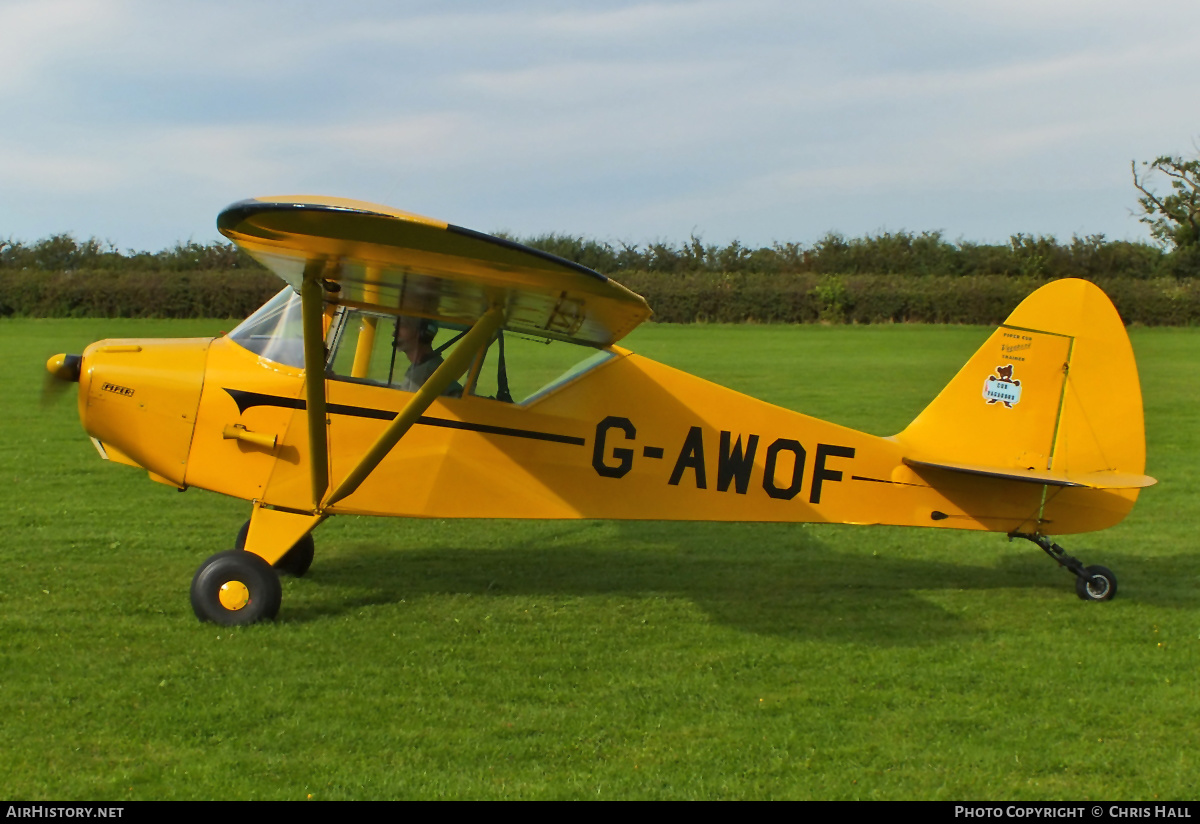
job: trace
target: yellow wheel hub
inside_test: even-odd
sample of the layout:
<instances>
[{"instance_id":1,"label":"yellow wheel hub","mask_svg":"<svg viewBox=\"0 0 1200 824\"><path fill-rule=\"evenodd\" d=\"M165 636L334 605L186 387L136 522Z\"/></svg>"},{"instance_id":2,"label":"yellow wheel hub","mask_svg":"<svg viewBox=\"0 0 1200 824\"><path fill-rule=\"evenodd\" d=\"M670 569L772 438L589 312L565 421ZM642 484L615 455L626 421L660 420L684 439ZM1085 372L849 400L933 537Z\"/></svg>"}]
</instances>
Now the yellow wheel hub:
<instances>
[{"instance_id":1,"label":"yellow wheel hub","mask_svg":"<svg viewBox=\"0 0 1200 824\"><path fill-rule=\"evenodd\" d=\"M240 610L250 602L250 591L241 581L229 581L221 586L218 596L221 604L224 608L233 611Z\"/></svg>"}]
</instances>

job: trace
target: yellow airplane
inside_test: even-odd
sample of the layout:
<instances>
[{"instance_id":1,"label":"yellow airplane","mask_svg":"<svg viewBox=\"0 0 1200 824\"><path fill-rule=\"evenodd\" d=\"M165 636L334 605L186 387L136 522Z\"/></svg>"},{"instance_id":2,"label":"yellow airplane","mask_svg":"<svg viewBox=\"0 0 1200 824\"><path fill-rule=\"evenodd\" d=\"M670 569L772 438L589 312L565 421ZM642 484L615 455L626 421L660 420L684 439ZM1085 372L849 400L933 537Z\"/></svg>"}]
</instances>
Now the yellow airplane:
<instances>
[{"instance_id":1,"label":"yellow airplane","mask_svg":"<svg viewBox=\"0 0 1200 824\"><path fill-rule=\"evenodd\" d=\"M807 522L902 525L994 531L1030 540L1075 574L1080 598L1108 601L1118 588L1112 571L1071 558L1050 536L1103 529L1123 520L1146 485L1142 402L1134 357L1120 317L1100 288L1079 279L1050 282L1021 303L928 407L898 435L880 438L768 404L647 359L615 344L652 314L644 299L599 273L519 244L391 208L343 199L295 196L238 201L219 214L218 230L286 281L282 291L225 337L101 340L78 355L55 355L46 366L57 379L77 381L79 418L103 458L143 469L162 484L211 490L252 502L251 516L232 549L206 559L192 580L191 601L199 619L237 626L276 616L282 600L277 570L302 576L313 560L312 530L330 516L346 513L403 517Z\"/></svg>"}]
</instances>

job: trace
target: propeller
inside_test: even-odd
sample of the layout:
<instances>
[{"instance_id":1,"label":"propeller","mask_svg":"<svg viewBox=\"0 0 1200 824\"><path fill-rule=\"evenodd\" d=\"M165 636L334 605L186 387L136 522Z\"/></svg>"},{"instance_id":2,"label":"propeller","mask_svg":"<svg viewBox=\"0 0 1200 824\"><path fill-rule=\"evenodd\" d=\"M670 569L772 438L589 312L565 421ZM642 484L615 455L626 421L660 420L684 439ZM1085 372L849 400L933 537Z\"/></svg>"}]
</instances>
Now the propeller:
<instances>
[{"instance_id":1,"label":"propeller","mask_svg":"<svg viewBox=\"0 0 1200 824\"><path fill-rule=\"evenodd\" d=\"M70 384L79 382L81 373L82 359L81 355L55 354L46 361L46 375L44 379L41 397L42 407L47 406L55 402L66 391L70 388Z\"/></svg>"}]
</instances>

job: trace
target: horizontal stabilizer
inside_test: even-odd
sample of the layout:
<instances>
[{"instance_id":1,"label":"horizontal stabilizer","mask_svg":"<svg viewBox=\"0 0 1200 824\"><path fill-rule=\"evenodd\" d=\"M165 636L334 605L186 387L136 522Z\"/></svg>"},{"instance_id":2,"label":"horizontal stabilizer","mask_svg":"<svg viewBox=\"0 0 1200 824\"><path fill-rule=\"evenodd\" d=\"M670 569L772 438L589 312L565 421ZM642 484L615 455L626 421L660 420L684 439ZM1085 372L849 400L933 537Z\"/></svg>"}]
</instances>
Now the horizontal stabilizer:
<instances>
[{"instance_id":1,"label":"horizontal stabilizer","mask_svg":"<svg viewBox=\"0 0 1200 824\"><path fill-rule=\"evenodd\" d=\"M1053 486L1101 489L1131 489L1148 487L1156 483L1155 479L1146 475L1113 471L1100 471L1066 474L1049 470L1001 468L977 465L920 461L906 458L903 463L916 469L929 468L974 475Z\"/></svg>"}]
</instances>

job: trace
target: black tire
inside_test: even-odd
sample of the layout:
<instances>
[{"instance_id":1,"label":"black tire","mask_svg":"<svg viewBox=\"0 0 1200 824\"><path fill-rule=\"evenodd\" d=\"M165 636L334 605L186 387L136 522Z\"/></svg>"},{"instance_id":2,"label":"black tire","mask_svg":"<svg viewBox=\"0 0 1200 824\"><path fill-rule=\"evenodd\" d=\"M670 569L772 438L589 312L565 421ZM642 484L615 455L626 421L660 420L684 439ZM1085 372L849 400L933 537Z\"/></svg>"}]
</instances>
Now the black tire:
<instances>
[{"instance_id":1,"label":"black tire","mask_svg":"<svg viewBox=\"0 0 1200 824\"><path fill-rule=\"evenodd\" d=\"M257 555L241 550L233 549L215 554L205 561L198 570L191 585L191 602L196 616L201 620L225 626L245 626L262 620L275 618L281 605L282 589L278 576L270 564Z\"/></svg>"},{"instance_id":2,"label":"black tire","mask_svg":"<svg viewBox=\"0 0 1200 824\"><path fill-rule=\"evenodd\" d=\"M278 561L273 565L279 572L295 577L301 577L307 573L314 559L315 551L315 544L311 533L307 533ZM249 528L250 521L246 521L238 531L235 541L235 549L244 550Z\"/></svg>"},{"instance_id":3,"label":"black tire","mask_svg":"<svg viewBox=\"0 0 1200 824\"><path fill-rule=\"evenodd\" d=\"M1076 590L1079 598L1090 601L1105 601L1113 599L1117 592L1117 581L1112 571L1102 566L1097 565L1084 568L1084 575L1076 578Z\"/></svg>"},{"instance_id":4,"label":"black tire","mask_svg":"<svg viewBox=\"0 0 1200 824\"><path fill-rule=\"evenodd\" d=\"M302 577L309 569L313 561L315 552L315 546L312 534L308 533L299 540L274 566L279 571L294 577Z\"/></svg>"}]
</instances>

